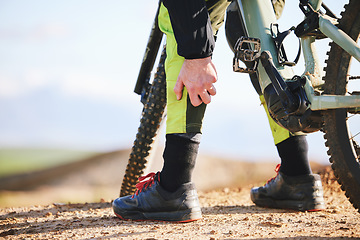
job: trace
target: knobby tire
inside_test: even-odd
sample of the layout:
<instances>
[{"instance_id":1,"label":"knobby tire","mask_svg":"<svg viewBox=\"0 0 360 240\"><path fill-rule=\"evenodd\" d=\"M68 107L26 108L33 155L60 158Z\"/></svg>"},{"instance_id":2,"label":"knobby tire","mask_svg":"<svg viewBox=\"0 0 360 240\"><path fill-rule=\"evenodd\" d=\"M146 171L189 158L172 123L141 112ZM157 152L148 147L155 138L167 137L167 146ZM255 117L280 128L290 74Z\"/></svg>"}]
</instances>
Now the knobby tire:
<instances>
[{"instance_id":1,"label":"knobby tire","mask_svg":"<svg viewBox=\"0 0 360 240\"><path fill-rule=\"evenodd\" d=\"M147 163L147 157L148 157L161 122L166 104L166 81L164 65L166 55L165 48L161 55L156 73L155 72L154 78L150 87L149 93L143 108L139 128L132 148L120 191L120 197L130 195L134 193L136 189L136 185L138 178L142 175Z\"/></svg>"},{"instance_id":2,"label":"knobby tire","mask_svg":"<svg viewBox=\"0 0 360 240\"><path fill-rule=\"evenodd\" d=\"M360 156L359 146L352 137L349 125L347 121L350 114L347 109L337 109L335 110L328 110L324 112L324 137L328 148L328 152L334 173L346 195L355 208L360 212L360 173L359 154ZM347 94L347 89L349 72L349 68L351 61L350 55L332 41L328 55L327 65L325 68L326 73L324 78L325 82L324 89L324 93L328 94L341 95ZM351 0L344 6L345 10L341 14L338 27L348 34L356 42L359 36L360 24L360 2L357 0Z\"/></svg>"}]
</instances>

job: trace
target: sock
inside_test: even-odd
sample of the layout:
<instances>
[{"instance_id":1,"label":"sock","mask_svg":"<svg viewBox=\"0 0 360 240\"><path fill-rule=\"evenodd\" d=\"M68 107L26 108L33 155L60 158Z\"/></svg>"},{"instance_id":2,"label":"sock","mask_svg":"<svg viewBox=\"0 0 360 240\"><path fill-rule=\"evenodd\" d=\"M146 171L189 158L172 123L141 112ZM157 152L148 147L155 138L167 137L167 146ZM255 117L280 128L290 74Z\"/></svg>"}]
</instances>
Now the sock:
<instances>
[{"instance_id":1,"label":"sock","mask_svg":"<svg viewBox=\"0 0 360 240\"><path fill-rule=\"evenodd\" d=\"M176 191L182 184L186 183L191 182L191 178L193 170L194 169L200 141L201 133L186 133L184 134L167 134L165 147L163 155L164 160L164 164L162 170L160 174L160 185L166 190L170 192Z\"/></svg>"},{"instance_id":2,"label":"sock","mask_svg":"<svg viewBox=\"0 0 360 240\"><path fill-rule=\"evenodd\" d=\"M306 137L302 135L303 136L295 136L291 137L276 145L279 155L281 159L281 163L280 172L288 176L295 176L308 174L312 173L308 158L308 146L307 142Z\"/></svg>"}]
</instances>

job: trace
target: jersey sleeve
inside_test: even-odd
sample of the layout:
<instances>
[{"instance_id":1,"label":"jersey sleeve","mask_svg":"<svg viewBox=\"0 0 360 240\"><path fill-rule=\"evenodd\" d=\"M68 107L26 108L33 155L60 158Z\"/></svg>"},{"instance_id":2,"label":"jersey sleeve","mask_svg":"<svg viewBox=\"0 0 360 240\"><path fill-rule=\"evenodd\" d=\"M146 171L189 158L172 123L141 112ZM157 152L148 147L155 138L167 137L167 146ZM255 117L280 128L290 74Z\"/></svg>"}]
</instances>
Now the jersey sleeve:
<instances>
[{"instance_id":1,"label":"jersey sleeve","mask_svg":"<svg viewBox=\"0 0 360 240\"><path fill-rule=\"evenodd\" d=\"M178 46L178 54L187 59L192 59L203 58L211 56L215 46L215 42L208 12L206 6L205 0L163 0L163 4L168 10L173 30Z\"/></svg>"}]
</instances>

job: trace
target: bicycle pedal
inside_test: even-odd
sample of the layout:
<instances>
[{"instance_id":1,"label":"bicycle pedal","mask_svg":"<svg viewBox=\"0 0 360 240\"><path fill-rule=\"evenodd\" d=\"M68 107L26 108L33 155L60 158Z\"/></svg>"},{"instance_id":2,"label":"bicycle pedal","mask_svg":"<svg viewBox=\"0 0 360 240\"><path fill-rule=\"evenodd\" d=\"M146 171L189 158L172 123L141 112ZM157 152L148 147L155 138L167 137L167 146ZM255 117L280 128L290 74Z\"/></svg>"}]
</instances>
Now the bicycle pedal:
<instances>
[{"instance_id":1,"label":"bicycle pedal","mask_svg":"<svg viewBox=\"0 0 360 240\"><path fill-rule=\"evenodd\" d=\"M253 73L256 71L258 64L258 60L260 56L261 52L260 53L261 50L260 39L254 38L244 37L240 37L237 41L234 47L235 51L235 55L233 59L233 71L237 72L246 73ZM248 63L253 63L251 67L245 67L245 68L240 66L240 61L246 63L250 64Z\"/></svg>"}]
</instances>

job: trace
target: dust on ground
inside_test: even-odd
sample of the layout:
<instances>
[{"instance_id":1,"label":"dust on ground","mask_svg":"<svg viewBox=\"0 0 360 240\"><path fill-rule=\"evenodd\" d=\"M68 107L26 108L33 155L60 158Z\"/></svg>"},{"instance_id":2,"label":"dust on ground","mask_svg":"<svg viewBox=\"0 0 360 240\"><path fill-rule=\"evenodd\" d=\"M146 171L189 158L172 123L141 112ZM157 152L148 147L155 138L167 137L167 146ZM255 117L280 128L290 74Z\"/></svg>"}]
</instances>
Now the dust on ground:
<instances>
[{"instance_id":1,"label":"dust on ground","mask_svg":"<svg viewBox=\"0 0 360 240\"><path fill-rule=\"evenodd\" d=\"M359 213L353 208L336 182L330 168L319 167L317 171L321 172L327 207L324 211L314 212L300 212L288 210L280 210L257 207L250 201L249 192L251 187L260 184L269 176L274 175L272 168L275 163L249 163L238 161L223 161L218 159L206 158L205 162L200 159L198 170L194 174L198 190L200 203L202 207L203 216L201 220L185 224L145 221L141 222L120 220L114 216L111 207L111 200L117 197L122 174L108 176L110 169L120 166L110 165L120 161L98 161L95 166L79 169L57 181L53 180L42 186L35 187L31 190L5 191L0 192L0 197L13 201L17 201L18 206L0 208L0 238L7 239L260 239L340 239L349 238L360 239L360 230ZM79 203L67 203L58 199L56 193L60 193L62 188L66 196L74 195ZM105 198L93 197L89 192L99 192L105 185L109 187L99 194ZM269 170L260 174L256 173L250 174L256 167L260 171ZM116 158L124 156L129 152L117 153ZM84 203L83 199L92 199L96 200ZM41 202L37 206L32 202ZM235 177L229 179L230 174ZM89 180L93 184L90 188ZM19 199L23 199L24 205ZM208 171L217 172L212 174Z\"/></svg>"}]
</instances>

